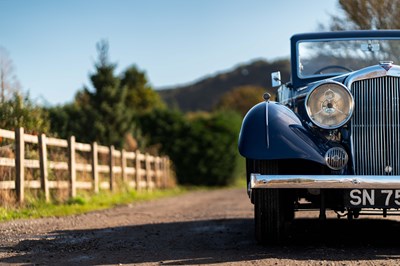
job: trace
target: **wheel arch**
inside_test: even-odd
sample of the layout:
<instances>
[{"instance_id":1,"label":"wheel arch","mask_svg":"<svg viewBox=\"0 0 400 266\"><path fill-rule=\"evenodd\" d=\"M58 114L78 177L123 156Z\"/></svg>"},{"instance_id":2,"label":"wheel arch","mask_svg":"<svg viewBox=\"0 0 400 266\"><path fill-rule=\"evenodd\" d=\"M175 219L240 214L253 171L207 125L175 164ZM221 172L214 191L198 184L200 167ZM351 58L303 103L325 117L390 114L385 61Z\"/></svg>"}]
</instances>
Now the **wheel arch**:
<instances>
[{"instance_id":1,"label":"wheel arch","mask_svg":"<svg viewBox=\"0 0 400 266\"><path fill-rule=\"evenodd\" d=\"M253 107L246 115L243 121L239 137L239 144L238 146L240 154L244 157L255 160L299 159L310 160L321 164L325 164L324 155L329 148L321 140L306 129L296 114L285 106L275 102L262 102Z\"/></svg>"}]
</instances>

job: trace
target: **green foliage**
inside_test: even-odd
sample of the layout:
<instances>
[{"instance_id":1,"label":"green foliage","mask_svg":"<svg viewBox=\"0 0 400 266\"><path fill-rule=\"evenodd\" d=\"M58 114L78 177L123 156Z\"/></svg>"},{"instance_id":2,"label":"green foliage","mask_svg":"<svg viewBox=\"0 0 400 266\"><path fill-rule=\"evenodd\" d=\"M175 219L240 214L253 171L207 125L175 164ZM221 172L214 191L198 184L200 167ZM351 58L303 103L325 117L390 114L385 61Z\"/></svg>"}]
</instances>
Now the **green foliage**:
<instances>
[{"instance_id":1,"label":"green foliage","mask_svg":"<svg viewBox=\"0 0 400 266\"><path fill-rule=\"evenodd\" d=\"M152 89L148 83L145 73L138 70L136 66L131 66L122 74L121 81L121 85L127 89L125 101L126 108L131 108L138 112L142 112L149 111L155 108L161 108L165 106L161 99L159 95Z\"/></svg>"},{"instance_id":2,"label":"green foliage","mask_svg":"<svg viewBox=\"0 0 400 266\"><path fill-rule=\"evenodd\" d=\"M113 145L119 149L124 147L124 137L128 134L139 130L134 126L135 116L137 113L149 111L156 107L161 108L163 104L158 94L154 92L148 83L145 73L140 71L134 66L130 67L119 76L114 73L116 65L109 62L108 55L108 46L107 42L103 41L97 44L98 54L98 61L95 65L95 71L90 77L93 89L85 87L82 91L78 92L73 103L49 109L52 131L62 138L66 138L74 134L79 141L89 142L96 141L104 145Z\"/></svg>"},{"instance_id":3,"label":"green foliage","mask_svg":"<svg viewBox=\"0 0 400 266\"><path fill-rule=\"evenodd\" d=\"M125 191L118 193L112 193L108 191L101 191L98 195L85 194L79 195L79 196L68 201L67 204L59 203L46 203L42 201L34 200L28 202L24 205L16 208L15 206L10 208L4 207L0 207L0 221L3 221L26 218L33 218L61 216L84 213L91 211L104 209L123 204L127 204L133 202L148 200L172 196L178 195L186 192L186 189L177 187L177 188L165 190L147 191L137 192L133 190Z\"/></svg>"},{"instance_id":4,"label":"green foliage","mask_svg":"<svg viewBox=\"0 0 400 266\"><path fill-rule=\"evenodd\" d=\"M34 104L28 95L23 96L17 93L15 93L12 98L1 103L0 104L0 128L7 129L11 130L20 127L25 127L25 132L32 133L36 133L47 132L49 128L48 114L45 110L38 106Z\"/></svg>"},{"instance_id":5,"label":"green foliage","mask_svg":"<svg viewBox=\"0 0 400 266\"><path fill-rule=\"evenodd\" d=\"M77 197L69 199L66 203L69 205L85 205L87 200L83 197L81 196L77 196Z\"/></svg>"},{"instance_id":6,"label":"green foliage","mask_svg":"<svg viewBox=\"0 0 400 266\"><path fill-rule=\"evenodd\" d=\"M219 102L216 107L216 109L228 110L232 110L236 111L244 116L249 110L251 108L255 105L263 100L263 94L266 92L264 88L256 86L242 86L224 94Z\"/></svg>"},{"instance_id":7,"label":"green foliage","mask_svg":"<svg viewBox=\"0 0 400 266\"><path fill-rule=\"evenodd\" d=\"M49 117L51 122L51 130L52 134L58 137L66 139L71 136L74 135L78 137L79 141L89 142L96 138L95 137L94 133L91 129L92 125L92 121L90 121L90 113L87 106L79 104L76 99L75 102L71 104L67 104L63 106L59 106L48 108Z\"/></svg>"},{"instance_id":8,"label":"green foliage","mask_svg":"<svg viewBox=\"0 0 400 266\"><path fill-rule=\"evenodd\" d=\"M213 186L218 185L226 185L231 183L235 177L235 172L237 165L238 158L237 147L237 140L241 122L241 116L234 112L218 112L205 116L193 116L189 119L177 110L158 110L151 113L147 113L141 116L139 120L142 131L147 133L152 144L160 143L162 152L166 153L170 157L174 164L178 181L180 184L203 185Z\"/></svg>"},{"instance_id":9,"label":"green foliage","mask_svg":"<svg viewBox=\"0 0 400 266\"><path fill-rule=\"evenodd\" d=\"M94 140L105 145L113 145L119 148L123 147L123 136L131 130L133 111L130 109L126 110L125 105L125 99L127 91L126 87L122 87L119 78L114 75L116 65L108 62L108 44L103 41L98 44L99 61L96 65L96 71L90 78L94 89L93 93L86 88L83 93L84 97L89 99L85 108L80 105L83 109L87 109L85 113L91 123Z\"/></svg>"}]
</instances>

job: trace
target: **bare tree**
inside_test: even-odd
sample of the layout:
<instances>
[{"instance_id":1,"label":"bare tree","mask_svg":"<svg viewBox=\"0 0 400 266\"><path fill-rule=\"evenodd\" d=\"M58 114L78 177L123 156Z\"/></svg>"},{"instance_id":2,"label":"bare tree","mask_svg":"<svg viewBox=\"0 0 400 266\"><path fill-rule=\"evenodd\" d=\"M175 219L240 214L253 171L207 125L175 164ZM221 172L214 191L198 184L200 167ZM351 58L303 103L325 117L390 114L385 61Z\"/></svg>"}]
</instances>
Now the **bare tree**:
<instances>
[{"instance_id":1,"label":"bare tree","mask_svg":"<svg viewBox=\"0 0 400 266\"><path fill-rule=\"evenodd\" d=\"M0 100L2 103L8 99L10 99L14 93L19 91L20 89L20 84L15 74L14 73L14 68L13 63L10 57L8 52L5 48L0 46Z\"/></svg>"},{"instance_id":2,"label":"bare tree","mask_svg":"<svg viewBox=\"0 0 400 266\"><path fill-rule=\"evenodd\" d=\"M339 14L331 15L331 20L329 26L320 25L320 29L325 30L337 31L342 30L366 30L370 29L374 30L379 29L400 29L400 20L398 19L400 16L400 1L395 0L339 0L338 5L341 12Z\"/></svg>"}]
</instances>

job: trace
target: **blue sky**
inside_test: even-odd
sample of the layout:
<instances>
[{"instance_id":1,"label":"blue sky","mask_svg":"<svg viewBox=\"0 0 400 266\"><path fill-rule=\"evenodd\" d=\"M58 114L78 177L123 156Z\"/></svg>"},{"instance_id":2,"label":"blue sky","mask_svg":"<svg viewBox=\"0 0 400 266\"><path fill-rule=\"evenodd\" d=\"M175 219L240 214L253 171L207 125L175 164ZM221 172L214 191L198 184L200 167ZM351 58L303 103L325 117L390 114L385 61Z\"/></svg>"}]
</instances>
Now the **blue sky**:
<instances>
[{"instance_id":1,"label":"blue sky","mask_svg":"<svg viewBox=\"0 0 400 266\"><path fill-rule=\"evenodd\" d=\"M230 69L236 65L261 58L270 60L289 55L289 39L291 35L301 32L316 31L318 23L326 24L330 14L337 12L337 0L182 0L70 0L66 1L54 0L0 0L0 45L6 49L14 63L15 71L24 91L29 91L32 98L52 104L71 102L76 92L85 85L90 86L88 76L94 69L93 65L97 57L96 43L102 39L108 40L110 47L110 59L118 64L117 74L133 64L145 71L151 84L157 88L189 83L205 76Z\"/></svg>"}]
</instances>

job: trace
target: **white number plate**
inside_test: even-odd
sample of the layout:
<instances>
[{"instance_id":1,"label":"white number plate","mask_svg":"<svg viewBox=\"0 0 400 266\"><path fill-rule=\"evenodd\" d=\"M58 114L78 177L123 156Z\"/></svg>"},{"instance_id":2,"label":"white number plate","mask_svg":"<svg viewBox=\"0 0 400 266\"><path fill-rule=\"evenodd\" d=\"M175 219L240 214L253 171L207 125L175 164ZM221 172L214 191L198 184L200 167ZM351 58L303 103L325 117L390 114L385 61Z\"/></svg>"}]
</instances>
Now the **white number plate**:
<instances>
[{"instance_id":1,"label":"white number plate","mask_svg":"<svg viewBox=\"0 0 400 266\"><path fill-rule=\"evenodd\" d=\"M348 207L366 207L389 208L400 208L400 190L386 189L355 189L348 191L345 201L345 205Z\"/></svg>"}]
</instances>

